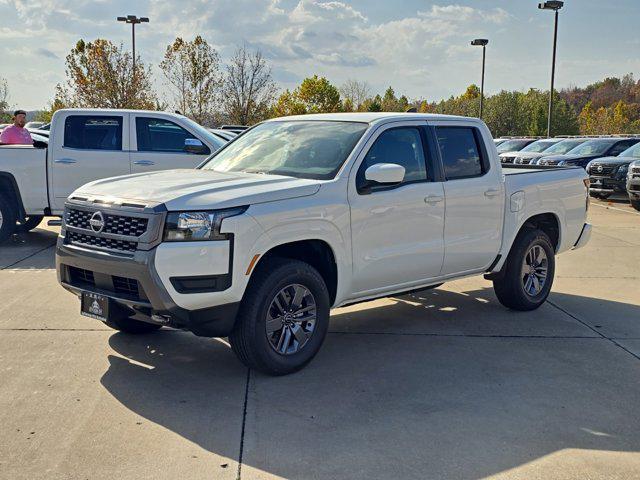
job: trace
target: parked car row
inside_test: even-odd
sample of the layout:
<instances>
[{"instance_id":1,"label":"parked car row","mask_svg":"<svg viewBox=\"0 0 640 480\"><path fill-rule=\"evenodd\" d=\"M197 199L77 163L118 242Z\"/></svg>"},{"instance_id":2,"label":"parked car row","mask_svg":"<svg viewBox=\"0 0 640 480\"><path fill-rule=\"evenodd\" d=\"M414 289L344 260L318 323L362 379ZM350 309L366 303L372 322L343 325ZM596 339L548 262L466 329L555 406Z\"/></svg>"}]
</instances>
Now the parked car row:
<instances>
[{"instance_id":1,"label":"parked car row","mask_svg":"<svg viewBox=\"0 0 640 480\"><path fill-rule=\"evenodd\" d=\"M628 194L633 207L640 210L640 172L633 169L640 166L640 136L608 136L595 138L549 138L539 139L533 138L497 139L496 143L502 164L561 166L584 167L590 177L590 196L604 199L614 194ZM634 168L630 166L635 162Z\"/></svg>"}]
</instances>

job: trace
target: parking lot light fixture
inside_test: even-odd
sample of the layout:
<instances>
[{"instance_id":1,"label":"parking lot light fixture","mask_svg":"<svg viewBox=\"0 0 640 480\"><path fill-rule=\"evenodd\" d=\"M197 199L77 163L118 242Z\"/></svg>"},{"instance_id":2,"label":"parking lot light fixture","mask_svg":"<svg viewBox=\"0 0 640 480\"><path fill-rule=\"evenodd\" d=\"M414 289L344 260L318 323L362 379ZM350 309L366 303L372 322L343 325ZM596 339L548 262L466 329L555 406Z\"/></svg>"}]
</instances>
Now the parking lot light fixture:
<instances>
[{"instance_id":1,"label":"parking lot light fixture","mask_svg":"<svg viewBox=\"0 0 640 480\"><path fill-rule=\"evenodd\" d=\"M553 52L552 56L551 83L549 97L548 124L547 136L551 138L551 132L552 110L553 106L554 84L555 70L556 56L557 38L559 10L563 7L564 3L563 1L555 0L548 0L548 1L539 3L538 8L542 10L550 10L554 11L555 22L554 23Z\"/></svg>"},{"instance_id":2,"label":"parking lot light fixture","mask_svg":"<svg viewBox=\"0 0 640 480\"><path fill-rule=\"evenodd\" d=\"M487 39L474 39L471 43L472 46L482 46L482 67L481 84L480 101L480 105L479 118L482 118L483 112L484 89L485 67L486 50L486 46L490 41Z\"/></svg>"},{"instance_id":3,"label":"parking lot light fixture","mask_svg":"<svg viewBox=\"0 0 640 480\"><path fill-rule=\"evenodd\" d=\"M142 23L149 23L149 17L138 17L135 15L128 15L126 16L121 16L117 17L117 21L126 23L131 24L132 28L132 43L133 63L132 67L134 76L135 78L136 66L135 40L135 25Z\"/></svg>"}]
</instances>

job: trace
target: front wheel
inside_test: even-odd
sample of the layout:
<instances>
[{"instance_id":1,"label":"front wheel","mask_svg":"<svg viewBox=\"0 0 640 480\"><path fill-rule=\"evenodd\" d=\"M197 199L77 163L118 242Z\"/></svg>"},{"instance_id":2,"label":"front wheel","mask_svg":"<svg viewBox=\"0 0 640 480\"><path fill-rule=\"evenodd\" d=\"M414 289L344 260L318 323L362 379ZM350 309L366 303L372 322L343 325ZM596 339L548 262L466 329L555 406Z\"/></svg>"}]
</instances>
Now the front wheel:
<instances>
[{"instance_id":1,"label":"front wheel","mask_svg":"<svg viewBox=\"0 0 640 480\"><path fill-rule=\"evenodd\" d=\"M310 362L320 349L328 330L330 303L328 290L322 277L317 270L307 263L297 260L276 258L269 259L258 268L245 293L235 326L229 338L233 351L246 366L270 375L284 375L297 371Z\"/></svg>"},{"instance_id":2,"label":"front wheel","mask_svg":"<svg viewBox=\"0 0 640 480\"><path fill-rule=\"evenodd\" d=\"M631 200L630 203L633 208L639 211L640 211L640 200Z\"/></svg>"},{"instance_id":3,"label":"front wheel","mask_svg":"<svg viewBox=\"0 0 640 480\"><path fill-rule=\"evenodd\" d=\"M504 275L498 279L494 280L494 290L499 301L505 306L514 310L527 311L536 309L545 302L550 292L554 277L555 267L555 253L548 235L539 229L527 229L518 234L507 259Z\"/></svg>"}]
</instances>

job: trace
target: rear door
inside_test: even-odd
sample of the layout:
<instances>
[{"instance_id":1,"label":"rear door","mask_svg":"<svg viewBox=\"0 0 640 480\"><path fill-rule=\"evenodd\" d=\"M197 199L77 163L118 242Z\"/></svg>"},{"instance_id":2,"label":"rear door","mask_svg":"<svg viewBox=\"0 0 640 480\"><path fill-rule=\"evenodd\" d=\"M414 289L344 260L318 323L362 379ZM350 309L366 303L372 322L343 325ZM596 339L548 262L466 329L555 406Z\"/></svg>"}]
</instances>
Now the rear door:
<instances>
[{"instance_id":1,"label":"rear door","mask_svg":"<svg viewBox=\"0 0 640 480\"><path fill-rule=\"evenodd\" d=\"M504 189L500 170L491 164L488 147L485 143L481 132L475 122L459 122L433 121L434 134L436 138L445 181L444 186L446 204L444 234L445 253L442 274L449 275L485 269L493 262L499 251L501 244L504 202Z\"/></svg>"},{"instance_id":2,"label":"rear door","mask_svg":"<svg viewBox=\"0 0 640 480\"><path fill-rule=\"evenodd\" d=\"M62 128L56 128L55 137L50 143L51 188L53 192L53 210L63 210L66 198L77 188L91 181L130 173L128 126L129 114L75 113L71 112L61 120Z\"/></svg>"},{"instance_id":3,"label":"rear door","mask_svg":"<svg viewBox=\"0 0 640 480\"><path fill-rule=\"evenodd\" d=\"M178 168L194 168L211 154L211 149L195 134L174 122L167 119L145 115L139 115L133 114L131 129L132 144L131 159L131 169L133 173L137 173Z\"/></svg>"}]
</instances>

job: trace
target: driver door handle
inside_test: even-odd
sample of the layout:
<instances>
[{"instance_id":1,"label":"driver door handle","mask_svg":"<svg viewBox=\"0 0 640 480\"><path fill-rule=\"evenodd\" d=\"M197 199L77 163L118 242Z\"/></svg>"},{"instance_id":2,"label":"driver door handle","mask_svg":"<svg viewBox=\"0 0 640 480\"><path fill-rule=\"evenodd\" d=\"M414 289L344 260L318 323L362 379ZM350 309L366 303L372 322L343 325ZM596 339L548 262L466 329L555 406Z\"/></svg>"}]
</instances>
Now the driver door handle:
<instances>
[{"instance_id":1,"label":"driver door handle","mask_svg":"<svg viewBox=\"0 0 640 480\"><path fill-rule=\"evenodd\" d=\"M70 158L62 158L54 160L54 163L63 164L72 164L77 163L77 160Z\"/></svg>"},{"instance_id":2,"label":"driver door handle","mask_svg":"<svg viewBox=\"0 0 640 480\"><path fill-rule=\"evenodd\" d=\"M132 163L135 165L140 165L144 166L155 165L155 162L148 160L137 160Z\"/></svg>"},{"instance_id":3,"label":"driver door handle","mask_svg":"<svg viewBox=\"0 0 640 480\"><path fill-rule=\"evenodd\" d=\"M432 205L434 205L442 201L444 197L440 195L429 194L431 195L427 195L424 199L425 203Z\"/></svg>"},{"instance_id":4,"label":"driver door handle","mask_svg":"<svg viewBox=\"0 0 640 480\"><path fill-rule=\"evenodd\" d=\"M500 190L496 189L489 189L484 192L484 195L487 197L494 197L500 194Z\"/></svg>"}]
</instances>

